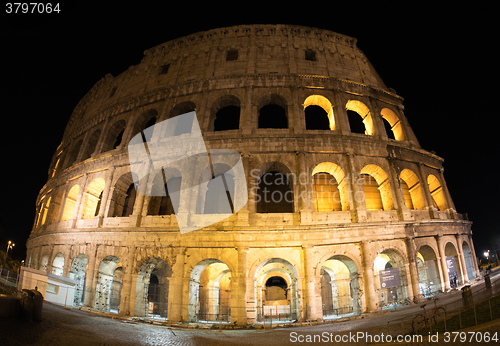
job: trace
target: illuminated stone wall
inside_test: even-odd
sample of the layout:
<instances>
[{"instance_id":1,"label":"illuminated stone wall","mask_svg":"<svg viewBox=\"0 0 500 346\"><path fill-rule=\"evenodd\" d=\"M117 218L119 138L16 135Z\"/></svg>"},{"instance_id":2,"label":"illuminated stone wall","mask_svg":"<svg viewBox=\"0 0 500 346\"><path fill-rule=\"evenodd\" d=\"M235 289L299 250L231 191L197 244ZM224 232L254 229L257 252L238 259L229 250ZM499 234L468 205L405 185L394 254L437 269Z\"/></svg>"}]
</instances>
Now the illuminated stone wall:
<instances>
[{"instance_id":1,"label":"illuminated stone wall","mask_svg":"<svg viewBox=\"0 0 500 346\"><path fill-rule=\"evenodd\" d=\"M72 273L81 280L85 269L85 289L74 303L109 311L113 297L121 315L147 315L151 273L156 270L162 296L158 303L168 306L158 314L172 321L214 320L242 324L259 323L267 313L280 313L284 319L327 319L332 309L341 314L377 311L386 303L386 290L379 283L379 265L400 269L401 282L398 299L421 299L424 285L446 290L449 285L446 257L456 258L459 281L464 284L477 274L470 222L456 211L443 174L443 159L421 148L403 112L402 98L386 87L353 38L320 29L282 25L251 25L211 30L174 40L147 50L142 61L116 77L108 75L94 85L76 107L50 165L47 184L40 190L26 263L68 277ZM241 153L250 198L245 207L228 218L203 229L181 235L167 201L138 194L133 188L127 152L127 142L144 128L195 109L208 149L232 149ZM266 173L289 176L288 185L279 187L293 197L286 207L258 202L256 190ZM272 278L285 281L286 298L272 303L265 296L266 283ZM428 276L419 274L416 255L434 265L440 283L424 282ZM201 205L191 220L210 218ZM363 129L357 134L356 123Z\"/></svg>"}]
</instances>

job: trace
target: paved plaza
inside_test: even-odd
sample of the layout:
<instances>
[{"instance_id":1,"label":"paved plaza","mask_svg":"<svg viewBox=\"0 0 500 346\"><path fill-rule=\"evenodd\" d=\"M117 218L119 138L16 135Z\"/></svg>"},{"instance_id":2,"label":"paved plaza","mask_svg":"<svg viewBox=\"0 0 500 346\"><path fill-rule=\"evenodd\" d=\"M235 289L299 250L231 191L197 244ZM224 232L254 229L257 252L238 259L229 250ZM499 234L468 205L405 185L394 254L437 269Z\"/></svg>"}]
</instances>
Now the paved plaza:
<instances>
[{"instance_id":1,"label":"paved plaza","mask_svg":"<svg viewBox=\"0 0 500 346\"><path fill-rule=\"evenodd\" d=\"M318 325L307 327L285 328L261 331L253 330L221 330L174 328L138 322L125 322L119 319L113 319L78 310L68 310L45 302L43 309L43 320L39 322L28 322L13 318L0 318L0 332L2 345L32 345L49 346L68 345L74 346L81 345L94 345L107 346L122 345L126 346L139 345L163 345L167 346L180 345L270 345L315 344L367 345L371 343L363 339L353 342L348 336L361 331L374 336L386 333L387 321L407 312L403 311L345 322ZM495 332L500 332L500 321L496 321L474 328L473 331L488 332L492 335ZM406 344L427 344L432 345L445 344L441 341L437 343L430 342L425 338L422 342ZM335 342L335 335L347 335L342 339L349 341ZM480 345L476 342L466 342L465 345ZM458 344L450 341L447 345ZM307 342L309 339L317 342ZM499 344L494 341L489 344ZM373 345L381 344L372 342Z\"/></svg>"}]
</instances>

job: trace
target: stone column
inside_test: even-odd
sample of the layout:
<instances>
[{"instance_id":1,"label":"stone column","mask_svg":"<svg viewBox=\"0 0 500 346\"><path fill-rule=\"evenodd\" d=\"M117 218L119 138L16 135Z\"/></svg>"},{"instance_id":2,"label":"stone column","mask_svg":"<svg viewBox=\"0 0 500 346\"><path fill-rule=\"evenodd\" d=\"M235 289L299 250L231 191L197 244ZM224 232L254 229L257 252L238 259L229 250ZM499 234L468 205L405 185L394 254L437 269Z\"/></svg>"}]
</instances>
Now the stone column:
<instances>
[{"instance_id":1,"label":"stone column","mask_svg":"<svg viewBox=\"0 0 500 346\"><path fill-rule=\"evenodd\" d=\"M245 178L245 183L246 181L245 188L247 189L247 193L248 199L246 204L237 213L238 220L237 218L236 226L249 226L249 214L251 209L249 208L254 208L254 202L251 189L251 185L249 180L250 176L250 154L246 153L241 153L241 157L244 170ZM237 191L234 192L237 193Z\"/></svg>"},{"instance_id":2,"label":"stone column","mask_svg":"<svg viewBox=\"0 0 500 346\"><path fill-rule=\"evenodd\" d=\"M107 117L102 128L102 132L97 144L96 143L96 148L94 152L97 154L102 152L102 148L106 139L107 135L106 137L107 132L108 134L109 128L110 117Z\"/></svg>"},{"instance_id":3,"label":"stone column","mask_svg":"<svg viewBox=\"0 0 500 346\"><path fill-rule=\"evenodd\" d=\"M133 211L131 215L129 216L130 224L131 227L140 227L142 216L142 211L144 207L144 205L146 186L139 186L137 191L136 189L136 197L134 203ZM145 185L149 184L149 180L153 179L150 175L148 179L144 181Z\"/></svg>"},{"instance_id":4,"label":"stone column","mask_svg":"<svg viewBox=\"0 0 500 346\"><path fill-rule=\"evenodd\" d=\"M413 218L410 211L406 205L401 185L401 182L396 171L394 161L394 157L390 156L387 159L389 167L389 173L390 179L395 184L390 184L394 187L393 190L395 198L395 206L398 214L398 218L400 221L409 220L413 220Z\"/></svg>"},{"instance_id":5,"label":"stone column","mask_svg":"<svg viewBox=\"0 0 500 346\"><path fill-rule=\"evenodd\" d=\"M346 103L343 99L339 93L335 93L333 98L334 106L334 113L336 128L340 134L345 135L350 135L350 129L347 112L345 107Z\"/></svg>"},{"instance_id":6,"label":"stone column","mask_svg":"<svg viewBox=\"0 0 500 346\"><path fill-rule=\"evenodd\" d=\"M359 243L362 261L364 284L364 293L366 312L373 312L378 311L378 298L375 289L375 274L373 268L373 257L369 252L368 245L364 242Z\"/></svg>"},{"instance_id":7,"label":"stone column","mask_svg":"<svg viewBox=\"0 0 500 346\"><path fill-rule=\"evenodd\" d=\"M65 189L62 194L58 212L56 216L56 218L54 222L55 223L60 221L62 217L66 201L66 197L68 193L68 191L69 190Z\"/></svg>"},{"instance_id":8,"label":"stone column","mask_svg":"<svg viewBox=\"0 0 500 346\"><path fill-rule=\"evenodd\" d=\"M121 291L120 304L119 314L123 316L129 316L131 312L130 308L132 304L130 300L135 300L135 292L132 288L132 272L134 271L135 251L136 249L134 245L131 245L128 250L127 263L124 267L124 271L122 287Z\"/></svg>"},{"instance_id":9,"label":"stone column","mask_svg":"<svg viewBox=\"0 0 500 346\"><path fill-rule=\"evenodd\" d=\"M423 164L419 163L418 167L420 176L419 179L421 183L421 187L426 205L426 209L429 211L429 215L431 219L439 218L438 213L437 215L437 210L434 206L433 200L430 192L425 173L423 168Z\"/></svg>"},{"instance_id":10,"label":"stone column","mask_svg":"<svg viewBox=\"0 0 500 346\"><path fill-rule=\"evenodd\" d=\"M416 254L417 248L416 250L415 242L413 237L406 237L406 245L408 254L409 262L408 270L410 275L412 290L412 296L419 300L422 296L420 293L419 284L419 277L417 263L416 258Z\"/></svg>"},{"instance_id":11,"label":"stone column","mask_svg":"<svg viewBox=\"0 0 500 346\"><path fill-rule=\"evenodd\" d=\"M53 256L54 250L54 245L49 245L48 256L48 260L47 264L46 271L47 274L52 273L52 270L54 258Z\"/></svg>"},{"instance_id":12,"label":"stone column","mask_svg":"<svg viewBox=\"0 0 500 346\"><path fill-rule=\"evenodd\" d=\"M372 97L369 97L370 111L372 117L372 121L374 129L374 135L380 138L380 139L387 140L388 138L380 111L380 110L375 100L372 99Z\"/></svg>"},{"instance_id":13,"label":"stone column","mask_svg":"<svg viewBox=\"0 0 500 346\"><path fill-rule=\"evenodd\" d=\"M458 253L457 256L459 259L461 278L461 284L464 284L469 281L468 275L467 273L465 259L464 257L462 244L461 235L457 234L455 236L457 243L457 249Z\"/></svg>"},{"instance_id":14,"label":"stone column","mask_svg":"<svg viewBox=\"0 0 500 346\"><path fill-rule=\"evenodd\" d=\"M72 266L71 259L71 244L70 246L66 246L64 252L63 251L64 261L63 272L62 276L68 278L69 278L69 274L71 270L71 264Z\"/></svg>"},{"instance_id":15,"label":"stone column","mask_svg":"<svg viewBox=\"0 0 500 346\"><path fill-rule=\"evenodd\" d=\"M81 217L83 205L82 200L84 200L84 197L87 192L86 192L88 181L88 174L86 174L84 179L76 201L72 219L72 228L75 228L77 220Z\"/></svg>"},{"instance_id":16,"label":"stone column","mask_svg":"<svg viewBox=\"0 0 500 346\"><path fill-rule=\"evenodd\" d=\"M86 273L85 291L84 298L84 306L93 308L92 304L95 291L95 287L96 283L94 279L96 270L96 261L97 251L98 245L89 244L86 250L86 254L88 261L88 269Z\"/></svg>"},{"instance_id":17,"label":"stone column","mask_svg":"<svg viewBox=\"0 0 500 346\"><path fill-rule=\"evenodd\" d=\"M108 175L107 184L106 184L102 194L99 213L98 214L99 221L97 226L101 227L103 223L103 219L106 211L108 210L109 206L108 196L110 191L113 192L114 188L114 186L111 190L111 185L113 180L113 176L115 171L115 167L113 166L110 170Z\"/></svg>"},{"instance_id":18,"label":"stone column","mask_svg":"<svg viewBox=\"0 0 500 346\"><path fill-rule=\"evenodd\" d=\"M248 248L238 248L238 267L237 272L235 277L232 276L231 291L231 322L240 325L247 325L246 293L246 282L247 262Z\"/></svg>"},{"instance_id":19,"label":"stone column","mask_svg":"<svg viewBox=\"0 0 500 346\"><path fill-rule=\"evenodd\" d=\"M442 269L443 277L443 281L445 289L445 290L449 290L451 288L450 286L449 275L446 261L446 257L445 253L444 246L442 239L442 236L436 236L440 259Z\"/></svg>"},{"instance_id":20,"label":"stone column","mask_svg":"<svg viewBox=\"0 0 500 346\"><path fill-rule=\"evenodd\" d=\"M297 168L296 177L294 185L299 185L295 188L294 195L297 196L296 201L298 205L297 211L299 211L301 216L301 220L310 220L312 211L309 201L310 190L308 185L311 178L305 162L305 152L296 152L297 158Z\"/></svg>"},{"instance_id":21,"label":"stone column","mask_svg":"<svg viewBox=\"0 0 500 346\"><path fill-rule=\"evenodd\" d=\"M311 321L316 321L322 319L322 311L320 302L321 292L319 282L320 278L315 276L314 269L314 264L313 253L314 247L308 246L303 246L303 252L305 275L305 296L305 305L307 306L307 310L306 310Z\"/></svg>"},{"instance_id":22,"label":"stone column","mask_svg":"<svg viewBox=\"0 0 500 346\"><path fill-rule=\"evenodd\" d=\"M357 181L358 175L354 169L353 159L353 155L349 153L345 153L345 157L347 164L347 177L346 175L347 182L349 203L351 215L352 222L367 222L367 214L366 205L364 199L364 192L362 188Z\"/></svg>"},{"instance_id":23,"label":"stone column","mask_svg":"<svg viewBox=\"0 0 500 346\"><path fill-rule=\"evenodd\" d=\"M252 97L253 87L249 85L245 90L246 100L244 104L244 109L242 106L240 113L240 128L243 134L247 135L252 133L253 129L252 122L252 118L254 114L252 111Z\"/></svg>"},{"instance_id":24,"label":"stone column","mask_svg":"<svg viewBox=\"0 0 500 346\"><path fill-rule=\"evenodd\" d=\"M181 316L183 296L183 286L184 264L185 248L179 248L179 251L176 256L174 265L172 267L172 275L169 279L169 296L170 298L168 302L168 320L174 322L181 322Z\"/></svg>"}]
</instances>

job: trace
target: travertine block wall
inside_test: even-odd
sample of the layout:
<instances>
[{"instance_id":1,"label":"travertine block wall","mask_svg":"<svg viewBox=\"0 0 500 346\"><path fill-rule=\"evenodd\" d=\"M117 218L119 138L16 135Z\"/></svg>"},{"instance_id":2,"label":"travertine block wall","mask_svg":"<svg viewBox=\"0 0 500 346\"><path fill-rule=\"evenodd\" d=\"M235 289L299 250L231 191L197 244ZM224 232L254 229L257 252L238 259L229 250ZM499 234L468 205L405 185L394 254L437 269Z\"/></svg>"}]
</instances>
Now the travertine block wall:
<instances>
[{"instance_id":1,"label":"travertine block wall","mask_svg":"<svg viewBox=\"0 0 500 346\"><path fill-rule=\"evenodd\" d=\"M59 273L62 253L64 277L74 273L81 283L75 303L106 310L115 309L125 315L146 313L148 285L153 270L161 270L162 302L169 305L161 314L174 321L187 321L231 310L230 321L242 324L260 322L266 309L265 291L267 279L277 276L287 283L286 309L289 319L326 319L324 304L346 305L354 313L378 310L385 302L376 261L399 268L402 283L398 289L400 298L421 298L423 282L417 268L417 254L434 264L441 290L449 288L447 258L454 258L460 283L465 283L476 275L471 223L456 211L443 174L443 159L421 148L404 114L403 99L385 85L352 38L320 29L283 25L250 25L212 30L177 39L147 50L142 62L116 77L107 75L90 90L75 108L48 172L49 179L36 200L36 216L28 247L27 264L52 272L55 257ZM180 235L175 215L151 215L149 205L153 199L129 189L132 183L127 148L128 141L146 127L192 110L196 111L207 149L232 149L241 153L248 189L249 200L243 209L221 221L197 231ZM285 213L258 213L255 188L267 172L277 172L291 177L289 187L293 196L293 211ZM315 212L314 173L328 173L337 181L342 210ZM322 267L327 260L338 261L348 270L333 290L342 296L322 302ZM260 109L267 105L279 105L286 116L288 125L281 129L258 128ZM214 123L221 105L237 105L240 111L238 128L217 132ZM330 126L323 130L308 130L305 121L308 105L322 106ZM362 134L351 132L350 120L353 115L362 118L366 131ZM213 216L203 213L203 203L197 215L191 215L192 224ZM373 178L370 195L363 179L367 173ZM161 131L154 129L152 144L161 142ZM196 203L198 196L191 196L180 203ZM353 301L346 302L347 292Z\"/></svg>"}]
</instances>

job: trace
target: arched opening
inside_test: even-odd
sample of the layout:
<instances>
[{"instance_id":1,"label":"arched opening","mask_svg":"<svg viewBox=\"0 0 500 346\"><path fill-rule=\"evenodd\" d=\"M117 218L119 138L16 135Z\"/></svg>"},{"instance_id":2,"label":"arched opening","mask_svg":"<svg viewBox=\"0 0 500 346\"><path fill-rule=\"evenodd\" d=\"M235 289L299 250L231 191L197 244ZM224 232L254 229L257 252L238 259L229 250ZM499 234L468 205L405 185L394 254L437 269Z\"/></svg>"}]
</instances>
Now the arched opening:
<instances>
[{"instance_id":1,"label":"arched opening","mask_svg":"<svg viewBox=\"0 0 500 346\"><path fill-rule=\"evenodd\" d=\"M392 130L391 124L383 117L382 118L384 127L385 131L385 132L388 138L391 139L395 140L395 138L394 134Z\"/></svg>"},{"instance_id":2,"label":"arched opening","mask_svg":"<svg viewBox=\"0 0 500 346\"><path fill-rule=\"evenodd\" d=\"M197 196L196 212L199 214L224 214L228 217L246 204L247 200L247 188L246 183L241 181L242 173L242 166L237 164L240 160L240 156L232 151L222 150L211 151L210 155L212 164L207 166L199 176L198 180L199 182Z\"/></svg>"},{"instance_id":3,"label":"arched opening","mask_svg":"<svg viewBox=\"0 0 500 346\"><path fill-rule=\"evenodd\" d=\"M262 322L272 319L274 321L287 321L299 318L298 290L297 279L297 273L294 267L288 261L278 258L272 258L260 264L256 271L256 291L257 321Z\"/></svg>"},{"instance_id":4,"label":"arched opening","mask_svg":"<svg viewBox=\"0 0 500 346\"><path fill-rule=\"evenodd\" d=\"M62 190L58 192L51 205L51 207L49 211L48 222L49 224L55 222L57 222L58 214L59 216L60 207L62 202L64 191L62 191Z\"/></svg>"},{"instance_id":5,"label":"arched opening","mask_svg":"<svg viewBox=\"0 0 500 346\"><path fill-rule=\"evenodd\" d=\"M90 219L95 217L99 215L99 212L101 205L102 196L105 185L105 180L102 178L97 178L90 183L87 189L84 200L82 215L82 219Z\"/></svg>"},{"instance_id":6,"label":"arched opening","mask_svg":"<svg viewBox=\"0 0 500 346\"><path fill-rule=\"evenodd\" d=\"M106 131L106 136L102 148L102 152L104 152L118 148L121 144L126 125L125 120L119 120L110 127L108 131Z\"/></svg>"},{"instance_id":7,"label":"arched opening","mask_svg":"<svg viewBox=\"0 0 500 346\"><path fill-rule=\"evenodd\" d=\"M142 131L145 138L142 139L149 143L153 134L153 129L147 131L143 131L156 124L158 113L155 109L150 109L150 110L143 112L137 119L134 124L131 139L136 135Z\"/></svg>"},{"instance_id":8,"label":"arched opening","mask_svg":"<svg viewBox=\"0 0 500 346\"><path fill-rule=\"evenodd\" d=\"M369 135L375 135L374 130L372 118L371 114L368 107L363 103L359 101L355 100L349 100L346 104L346 108L351 131L351 132L355 133L359 133Z\"/></svg>"},{"instance_id":9,"label":"arched opening","mask_svg":"<svg viewBox=\"0 0 500 346\"><path fill-rule=\"evenodd\" d=\"M361 313L361 308L358 277L358 270L356 264L348 257L341 255L336 255L324 262L321 268L321 289L323 316L324 319L330 319L349 314L356 315Z\"/></svg>"},{"instance_id":10,"label":"arched opening","mask_svg":"<svg viewBox=\"0 0 500 346\"><path fill-rule=\"evenodd\" d=\"M382 198L379 190L379 186L375 178L368 174L363 173L359 175L362 182L363 190L365 198L365 202L367 210L383 210Z\"/></svg>"},{"instance_id":11,"label":"arched opening","mask_svg":"<svg viewBox=\"0 0 500 346\"><path fill-rule=\"evenodd\" d=\"M392 210L394 205L388 177L384 170L379 166L370 164L366 166L361 170L359 182L362 184L365 197L365 202L367 210Z\"/></svg>"},{"instance_id":12,"label":"arched opening","mask_svg":"<svg viewBox=\"0 0 500 346\"><path fill-rule=\"evenodd\" d=\"M127 217L132 215L133 209L135 203L136 195L136 191L135 186L132 179L132 175L130 172L121 176L115 184L113 193L109 209L109 216L114 217Z\"/></svg>"},{"instance_id":13,"label":"arched opening","mask_svg":"<svg viewBox=\"0 0 500 346\"><path fill-rule=\"evenodd\" d=\"M258 182L258 188L256 197L257 207L257 213L292 213L294 210L294 198L292 182L288 180L286 175L277 171L270 171L261 176Z\"/></svg>"},{"instance_id":14,"label":"arched opening","mask_svg":"<svg viewBox=\"0 0 500 346\"><path fill-rule=\"evenodd\" d=\"M56 275L61 276L63 275L64 267L64 255L60 252L55 255L52 265L52 274Z\"/></svg>"},{"instance_id":15,"label":"arched opening","mask_svg":"<svg viewBox=\"0 0 500 346\"><path fill-rule=\"evenodd\" d=\"M179 208L182 179L178 171L168 170L167 171L163 170L158 173L154 178L152 190L150 194L151 196L148 206L148 211L147 215L174 215ZM164 180L166 180L166 185L164 181Z\"/></svg>"},{"instance_id":16,"label":"arched opening","mask_svg":"<svg viewBox=\"0 0 500 346\"><path fill-rule=\"evenodd\" d=\"M421 186L420 182L416 174L412 171L408 169L404 169L400 175L400 179L406 206L410 209L421 210L425 210L425 203Z\"/></svg>"},{"instance_id":17,"label":"arched opening","mask_svg":"<svg viewBox=\"0 0 500 346\"><path fill-rule=\"evenodd\" d=\"M331 162L324 162L319 164L314 168L312 173L313 177L313 188L315 192L315 210L320 211L326 209L322 211L344 211L349 210L349 204L347 194L347 189L345 181L345 176L343 171L338 165ZM319 191L323 191L323 201L317 198L320 195ZM327 203L322 208L323 202ZM320 172L323 176L317 176Z\"/></svg>"},{"instance_id":18,"label":"arched opening","mask_svg":"<svg viewBox=\"0 0 500 346\"><path fill-rule=\"evenodd\" d=\"M234 211L234 205L233 201L234 197L234 176L228 172L216 176L208 182L205 200L204 214L232 214Z\"/></svg>"},{"instance_id":19,"label":"arched opening","mask_svg":"<svg viewBox=\"0 0 500 346\"><path fill-rule=\"evenodd\" d=\"M192 270L189 288L189 297L188 316L190 322L197 321L209 321L230 322L231 288L231 273L227 265L216 259L206 259L198 263Z\"/></svg>"},{"instance_id":20,"label":"arched opening","mask_svg":"<svg viewBox=\"0 0 500 346\"><path fill-rule=\"evenodd\" d=\"M329 100L323 96L317 95L310 95L304 102L304 108L306 127L307 130L335 130L335 122L333 112L333 108Z\"/></svg>"},{"instance_id":21,"label":"arched opening","mask_svg":"<svg viewBox=\"0 0 500 346\"><path fill-rule=\"evenodd\" d=\"M95 150L99 140L101 134L101 130L99 129L95 131L94 131L88 140L83 153L82 154L82 161L83 161L91 157Z\"/></svg>"},{"instance_id":22,"label":"arched opening","mask_svg":"<svg viewBox=\"0 0 500 346\"><path fill-rule=\"evenodd\" d=\"M388 137L400 141L404 141L405 139L402 125L397 115L391 110L387 108L383 108L381 111L382 118L383 118L386 131Z\"/></svg>"},{"instance_id":23,"label":"arched opening","mask_svg":"<svg viewBox=\"0 0 500 346\"><path fill-rule=\"evenodd\" d=\"M462 244L462 249L466 268L467 276L469 281L473 280L475 277L475 268L474 263L472 258L472 254L469 246L467 242L464 241Z\"/></svg>"},{"instance_id":24,"label":"arched opening","mask_svg":"<svg viewBox=\"0 0 500 346\"><path fill-rule=\"evenodd\" d=\"M66 221L72 219L75 209L79 193L79 185L74 185L70 190L65 200L64 208L62 217L62 221Z\"/></svg>"},{"instance_id":25,"label":"arched opening","mask_svg":"<svg viewBox=\"0 0 500 346\"><path fill-rule=\"evenodd\" d=\"M287 283L282 277L274 276L270 278L265 282L265 298L266 302L287 301L288 287Z\"/></svg>"},{"instance_id":26,"label":"arched opening","mask_svg":"<svg viewBox=\"0 0 500 346\"><path fill-rule=\"evenodd\" d=\"M195 111L196 107L194 103L190 101L186 101L179 104L174 107L169 114L168 121L169 127L166 128L165 138L186 134L190 134L192 132L193 122L195 118ZM180 115L185 115L182 117L177 117ZM191 114L186 114L191 112Z\"/></svg>"},{"instance_id":27,"label":"arched opening","mask_svg":"<svg viewBox=\"0 0 500 346\"><path fill-rule=\"evenodd\" d=\"M258 106L258 128L268 128L283 129L288 128L287 105L286 100L282 97L278 95L274 94L270 94L260 99Z\"/></svg>"},{"instance_id":28,"label":"arched opening","mask_svg":"<svg viewBox=\"0 0 500 346\"><path fill-rule=\"evenodd\" d=\"M339 211L343 209L342 208L340 193L337 181L330 173L320 172L313 175L314 204L315 210L317 212Z\"/></svg>"},{"instance_id":29,"label":"arched opening","mask_svg":"<svg viewBox=\"0 0 500 346\"><path fill-rule=\"evenodd\" d=\"M135 292L135 316L146 316L163 318L167 318L168 314L168 303L169 279L172 274L170 266L164 261L158 258L153 257L144 261L140 268L137 276L137 280Z\"/></svg>"},{"instance_id":30,"label":"arched opening","mask_svg":"<svg viewBox=\"0 0 500 346\"><path fill-rule=\"evenodd\" d=\"M94 308L98 310L118 313L120 308L120 301L122 284L123 270L120 260L114 256L106 256L101 262L99 268L95 294Z\"/></svg>"},{"instance_id":31,"label":"arched opening","mask_svg":"<svg viewBox=\"0 0 500 346\"><path fill-rule=\"evenodd\" d=\"M454 245L450 241L445 245L446 267L447 265L448 277L449 283L451 288L457 288L458 286L463 284L463 280L461 276L460 263L458 256L458 253Z\"/></svg>"},{"instance_id":32,"label":"arched opening","mask_svg":"<svg viewBox=\"0 0 500 346\"><path fill-rule=\"evenodd\" d=\"M121 213L121 217L127 217L131 215L132 215L136 197L136 193L135 184L133 183L131 184L130 184L125 194L125 198L123 204L123 209Z\"/></svg>"},{"instance_id":33,"label":"arched opening","mask_svg":"<svg viewBox=\"0 0 500 346\"><path fill-rule=\"evenodd\" d=\"M76 162L76 161L82 145L83 141L81 138L80 140L76 141L71 150L69 151L66 163L65 168L69 167L78 162Z\"/></svg>"},{"instance_id":34,"label":"arched opening","mask_svg":"<svg viewBox=\"0 0 500 346\"><path fill-rule=\"evenodd\" d=\"M447 207L444 194L443 189L440 182L439 181L434 175L430 174L428 177L428 183L433 202L435 208L439 209L440 211L444 211L448 208Z\"/></svg>"},{"instance_id":35,"label":"arched opening","mask_svg":"<svg viewBox=\"0 0 500 346\"><path fill-rule=\"evenodd\" d=\"M404 257L395 250L389 248L376 256L374 263L375 283L380 307L382 308L389 305L403 303L405 299L411 299L408 289L408 279L406 274Z\"/></svg>"},{"instance_id":36,"label":"arched opening","mask_svg":"<svg viewBox=\"0 0 500 346\"><path fill-rule=\"evenodd\" d=\"M227 106L217 111L216 116L214 123L214 131L237 130L239 129L240 108L236 106Z\"/></svg>"},{"instance_id":37,"label":"arched opening","mask_svg":"<svg viewBox=\"0 0 500 346\"><path fill-rule=\"evenodd\" d=\"M211 125L209 130L216 131L235 130L239 130L240 118L240 102L238 98L232 95L226 95L216 100L212 106L211 113Z\"/></svg>"},{"instance_id":38,"label":"arched opening","mask_svg":"<svg viewBox=\"0 0 500 346\"><path fill-rule=\"evenodd\" d=\"M304 110L306 126L306 130L330 130L330 126L327 112L321 107L316 105L308 105Z\"/></svg>"},{"instance_id":39,"label":"arched opening","mask_svg":"<svg viewBox=\"0 0 500 346\"><path fill-rule=\"evenodd\" d=\"M82 306L84 302L85 296L85 291L86 275L88 267L88 260L85 254L80 253L80 254L76 256L72 263L70 277L78 282L75 288L74 301L74 306Z\"/></svg>"},{"instance_id":40,"label":"arched opening","mask_svg":"<svg viewBox=\"0 0 500 346\"><path fill-rule=\"evenodd\" d=\"M420 293L425 297L431 296L438 292L442 289L442 285L439 273L438 260L435 252L429 245L424 245L419 248L417 255L417 266L419 278L419 285Z\"/></svg>"}]
</instances>

